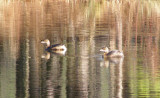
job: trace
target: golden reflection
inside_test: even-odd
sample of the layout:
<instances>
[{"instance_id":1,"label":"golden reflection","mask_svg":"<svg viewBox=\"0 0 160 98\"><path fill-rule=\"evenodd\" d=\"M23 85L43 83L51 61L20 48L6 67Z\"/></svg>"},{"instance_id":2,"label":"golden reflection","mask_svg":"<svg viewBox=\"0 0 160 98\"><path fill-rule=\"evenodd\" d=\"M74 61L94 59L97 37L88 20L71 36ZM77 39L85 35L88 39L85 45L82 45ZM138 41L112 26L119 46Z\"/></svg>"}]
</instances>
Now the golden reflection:
<instances>
[{"instance_id":1,"label":"golden reflection","mask_svg":"<svg viewBox=\"0 0 160 98\"><path fill-rule=\"evenodd\" d=\"M81 90L82 92L81 93L83 94L82 98L87 97L88 97L88 77L89 65L88 67L89 63L89 50L88 52L89 48L88 45L88 41L82 41L80 44L80 56L81 54L80 59L80 63L78 71L79 76L78 74L79 78L78 76L79 83L80 83L78 87L80 92Z\"/></svg>"},{"instance_id":2,"label":"golden reflection","mask_svg":"<svg viewBox=\"0 0 160 98\"><path fill-rule=\"evenodd\" d=\"M56 97L60 94L65 95L62 97L75 97L77 93L79 97L99 97L101 92L108 92L103 95L110 96L107 98L116 97L122 97L122 93L132 97L136 97L142 95L154 95L159 94L160 87L159 84L159 73L160 75L159 66L159 53L160 11L160 2L158 1L147 0L143 1L133 0L89 0L78 0L74 1L68 0L24 0L26 1L11 0L7 1L3 0L0 3L0 54L1 84L0 97L20 97L41 97L41 95L47 97ZM123 50L125 60L113 58L109 58L100 63L101 67L99 66L99 62L90 56L98 54L98 49L103 46L108 46L112 50L114 49ZM68 50L66 56L62 53L56 53L64 56L53 55L48 52L43 56L44 49L40 44L40 39L49 38L54 44L59 43L66 43ZM41 60L41 54L43 59L44 58L49 60ZM105 88L101 87L100 84L105 85ZM103 69L103 65L107 68ZM126 83L124 87L122 83ZM108 73L104 75L101 73ZM123 68L122 65L126 65ZM98 71L102 69L103 71Z\"/></svg>"}]
</instances>

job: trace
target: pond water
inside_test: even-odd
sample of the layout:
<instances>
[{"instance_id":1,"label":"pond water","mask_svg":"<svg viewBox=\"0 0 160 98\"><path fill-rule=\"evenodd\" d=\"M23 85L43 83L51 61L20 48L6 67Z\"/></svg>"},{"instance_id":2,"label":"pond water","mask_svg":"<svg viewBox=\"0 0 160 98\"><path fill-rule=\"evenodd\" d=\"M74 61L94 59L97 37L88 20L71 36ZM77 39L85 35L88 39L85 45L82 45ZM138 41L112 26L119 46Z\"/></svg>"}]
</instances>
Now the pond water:
<instances>
[{"instance_id":1,"label":"pond water","mask_svg":"<svg viewBox=\"0 0 160 98\"><path fill-rule=\"evenodd\" d=\"M137 0L126 0L122 1L106 0L74 0L42 0L10 1L4 1L0 1L0 98L47 98L93 98L135 98L139 97L146 98L160 98L160 16L160 1L149 1L145 0L140 2ZM40 41L48 38L52 44L63 43L67 48L65 55L46 52L45 47ZM105 59L101 56L104 54L99 51L104 46L108 47L112 50L117 49L123 51L125 57L120 59L113 58L109 59Z\"/></svg>"}]
</instances>

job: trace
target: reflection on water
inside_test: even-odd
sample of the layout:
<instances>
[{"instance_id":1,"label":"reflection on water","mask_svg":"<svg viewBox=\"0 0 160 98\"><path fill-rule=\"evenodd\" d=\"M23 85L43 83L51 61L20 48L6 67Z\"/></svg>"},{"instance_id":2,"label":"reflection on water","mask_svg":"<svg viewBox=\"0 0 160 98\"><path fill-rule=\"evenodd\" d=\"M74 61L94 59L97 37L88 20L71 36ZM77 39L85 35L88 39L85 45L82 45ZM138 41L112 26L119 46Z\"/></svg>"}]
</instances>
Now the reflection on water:
<instances>
[{"instance_id":1,"label":"reflection on water","mask_svg":"<svg viewBox=\"0 0 160 98\"><path fill-rule=\"evenodd\" d=\"M28 0L26 1L13 1L0 1L0 54L0 97L5 98L11 98L18 97L16 98L32 97L36 98L43 97L55 98L60 97L66 97L70 98L74 97L87 98L85 97L98 98L109 98L150 97L160 97L160 88L159 84L160 80L160 72L159 68L160 56L159 52L160 48L159 44L160 20L159 1L144 1L138 2L138 0L130 1L113 1L115 0L107 1L103 0L69 1L65 0L33 1ZM50 53L46 51L44 46L39 42L42 40L48 38L52 44L63 43L68 47L65 55L57 53ZM109 47L112 51L113 49L123 50L125 58L116 59L118 58L103 59L99 51L99 49L105 46Z\"/></svg>"}]
</instances>

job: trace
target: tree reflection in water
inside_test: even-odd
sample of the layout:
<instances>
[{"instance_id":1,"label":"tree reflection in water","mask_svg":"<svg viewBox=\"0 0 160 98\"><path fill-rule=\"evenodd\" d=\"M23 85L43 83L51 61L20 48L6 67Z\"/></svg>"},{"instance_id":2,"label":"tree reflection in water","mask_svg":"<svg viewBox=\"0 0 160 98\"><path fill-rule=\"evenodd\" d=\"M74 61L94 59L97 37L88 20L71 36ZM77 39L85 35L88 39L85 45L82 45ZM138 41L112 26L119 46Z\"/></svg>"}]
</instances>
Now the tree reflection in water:
<instances>
[{"instance_id":1,"label":"tree reflection in water","mask_svg":"<svg viewBox=\"0 0 160 98\"><path fill-rule=\"evenodd\" d=\"M139 2L138 0L131 1L127 0L117 2L117 0L105 1L107 0L94 0L82 2L81 0L74 1L58 0L24 1L15 1L1 1L0 6L0 59L0 71L1 81L0 97L8 98L11 97L58 97L97 97L95 98L104 97L140 97L149 97L147 96L158 97L160 88L159 86L159 55L159 35L160 25L159 16L160 18L159 10L160 8L159 1L143 1ZM47 37L53 44L60 43L64 43L67 47L67 53L64 55L60 55L47 53L43 57L44 49L39 42ZM111 50L114 49L123 50L125 56L123 60L117 60L113 59L101 61L98 61L99 49L104 46L108 46Z\"/></svg>"}]
</instances>

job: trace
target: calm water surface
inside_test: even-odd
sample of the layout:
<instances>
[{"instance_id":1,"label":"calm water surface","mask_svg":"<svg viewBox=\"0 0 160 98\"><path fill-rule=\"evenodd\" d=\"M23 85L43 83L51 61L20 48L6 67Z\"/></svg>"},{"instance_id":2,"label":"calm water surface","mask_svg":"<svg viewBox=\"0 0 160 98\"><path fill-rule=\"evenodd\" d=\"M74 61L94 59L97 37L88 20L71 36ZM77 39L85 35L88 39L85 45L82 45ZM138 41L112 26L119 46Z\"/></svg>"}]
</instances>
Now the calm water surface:
<instances>
[{"instance_id":1,"label":"calm water surface","mask_svg":"<svg viewBox=\"0 0 160 98\"><path fill-rule=\"evenodd\" d=\"M98 1L89 1L87 0L83 2L75 1L74 2L65 0L47 0L49 1L41 0L42 1L35 0L34 2L29 0L25 1L13 1L1 1L0 8L0 98L64 98L140 98L138 97L147 98L160 98L160 40L160 1L143 1L141 2L134 0L134 2L127 1L121 2L100 0ZM46 38L50 40L52 44L62 43L66 45L67 51L65 55L63 55L52 53L45 52L45 46L40 43L40 41L46 39ZM109 47L111 50L114 49L123 50L125 56L124 59L103 59L102 54L99 50L105 46Z\"/></svg>"}]
</instances>

